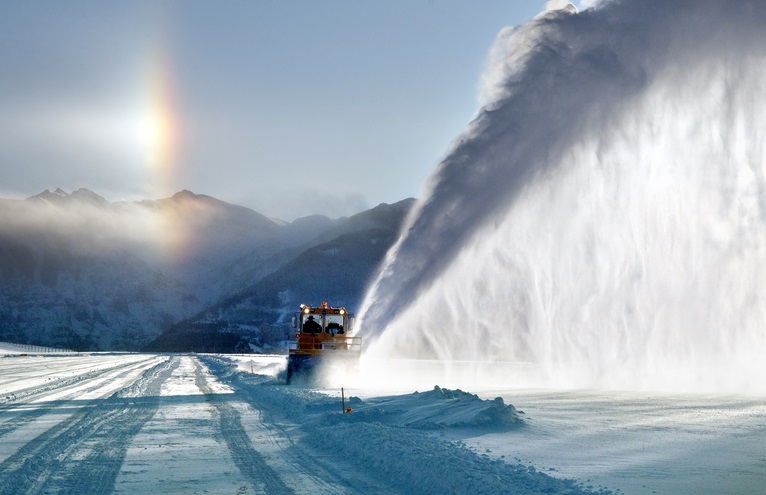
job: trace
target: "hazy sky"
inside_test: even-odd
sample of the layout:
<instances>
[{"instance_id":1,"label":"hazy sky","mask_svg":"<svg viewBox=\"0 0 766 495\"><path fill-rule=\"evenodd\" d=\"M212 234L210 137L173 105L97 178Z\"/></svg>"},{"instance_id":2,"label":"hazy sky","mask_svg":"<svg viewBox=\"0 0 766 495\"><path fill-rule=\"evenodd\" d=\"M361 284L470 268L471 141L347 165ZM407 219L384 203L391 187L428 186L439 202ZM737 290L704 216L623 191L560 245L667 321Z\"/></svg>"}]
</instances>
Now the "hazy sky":
<instances>
[{"instance_id":1,"label":"hazy sky","mask_svg":"<svg viewBox=\"0 0 766 495\"><path fill-rule=\"evenodd\" d=\"M527 21L545 8L545 0L467 2L463 0L341 1L81 1L5 0L0 7L0 197L24 198L48 188L91 189L112 201L166 197L183 188L249 207L269 216L290 220L307 214L349 215L382 202L390 203L419 194L422 181L445 154L477 109L477 90L489 49L501 28Z\"/></svg>"}]
</instances>

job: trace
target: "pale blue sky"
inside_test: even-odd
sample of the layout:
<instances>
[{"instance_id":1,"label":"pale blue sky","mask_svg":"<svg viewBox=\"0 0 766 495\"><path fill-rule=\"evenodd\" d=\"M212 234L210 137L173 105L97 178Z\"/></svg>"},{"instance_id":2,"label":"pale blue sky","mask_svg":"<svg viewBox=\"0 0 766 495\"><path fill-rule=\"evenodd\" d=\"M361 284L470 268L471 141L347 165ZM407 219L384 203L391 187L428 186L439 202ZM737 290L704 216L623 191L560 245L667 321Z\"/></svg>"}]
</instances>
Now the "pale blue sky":
<instances>
[{"instance_id":1,"label":"pale blue sky","mask_svg":"<svg viewBox=\"0 0 766 495\"><path fill-rule=\"evenodd\" d=\"M477 89L490 45L501 28L528 20L545 8L545 0L467 2L455 0L355 1L227 1L129 2L8 0L0 6L0 197L27 197L48 188L89 188L111 200L165 197L183 188L249 207L267 215L290 220L307 214L348 215L374 205L419 195L421 184L477 110ZM162 104L176 134L175 152L159 157L151 113ZM164 96L157 92L158 83L170 89Z\"/></svg>"}]
</instances>

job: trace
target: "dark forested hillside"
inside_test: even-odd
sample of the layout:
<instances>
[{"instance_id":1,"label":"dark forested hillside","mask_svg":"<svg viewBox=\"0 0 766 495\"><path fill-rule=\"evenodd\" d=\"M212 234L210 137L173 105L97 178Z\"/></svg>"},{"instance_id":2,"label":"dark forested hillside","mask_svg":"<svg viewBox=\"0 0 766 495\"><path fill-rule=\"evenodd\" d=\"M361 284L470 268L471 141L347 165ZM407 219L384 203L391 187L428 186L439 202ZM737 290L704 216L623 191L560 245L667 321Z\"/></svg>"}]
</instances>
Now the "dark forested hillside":
<instances>
[{"instance_id":1,"label":"dark forested hillside","mask_svg":"<svg viewBox=\"0 0 766 495\"><path fill-rule=\"evenodd\" d=\"M275 222L254 211L184 190L166 199L115 204L84 188L70 193L56 189L22 200L0 200L0 340L86 350L135 350L147 346L165 332L168 336L196 321L206 329L201 348L212 338L209 329L225 328L227 332L262 335L274 333L269 328L283 324L283 314L300 298L336 298L345 304L354 305L372 271L394 239L413 200L379 206L348 218L307 217L291 223ZM240 340L227 334L216 347L230 347Z\"/></svg>"}]
</instances>

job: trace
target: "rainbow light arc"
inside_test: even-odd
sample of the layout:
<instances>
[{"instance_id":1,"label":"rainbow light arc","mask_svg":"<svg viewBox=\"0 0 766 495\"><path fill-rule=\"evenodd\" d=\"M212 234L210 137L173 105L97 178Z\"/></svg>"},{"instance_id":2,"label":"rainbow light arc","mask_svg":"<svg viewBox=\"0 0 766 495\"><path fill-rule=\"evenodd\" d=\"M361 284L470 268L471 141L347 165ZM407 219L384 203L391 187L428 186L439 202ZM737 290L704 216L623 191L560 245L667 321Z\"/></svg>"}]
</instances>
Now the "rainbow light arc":
<instances>
[{"instance_id":1,"label":"rainbow light arc","mask_svg":"<svg viewBox=\"0 0 766 495\"><path fill-rule=\"evenodd\" d=\"M153 49L144 85L145 87L144 105L141 110L140 126L142 158L146 172L147 190L154 199L166 198L184 188L181 179L181 158L182 130L178 100L178 89L172 63L166 49ZM169 203L159 210L162 214L156 215L153 227L158 248L157 254L167 260L183 261L193 249L192 237L187 219L188 209L195 207L183 201ZM159 43L154 46L167 47L167 43Z\"/></svg>"},{"instance_id":2,"label":"rainbow light arc","mask_svg":"<svg viewBox=\"0 0 766 495\"><path fill-rule=\"evenodd\" d=\"M150 188L155 195L166 195L175 191L179 187L180 125L174 80L167 57L159 55L154 57L147 82L148 91L147 103L143 113L143 120L142 124L143 134L142 138L146 163L150 171Z\"/></svg>"}]
</instances>

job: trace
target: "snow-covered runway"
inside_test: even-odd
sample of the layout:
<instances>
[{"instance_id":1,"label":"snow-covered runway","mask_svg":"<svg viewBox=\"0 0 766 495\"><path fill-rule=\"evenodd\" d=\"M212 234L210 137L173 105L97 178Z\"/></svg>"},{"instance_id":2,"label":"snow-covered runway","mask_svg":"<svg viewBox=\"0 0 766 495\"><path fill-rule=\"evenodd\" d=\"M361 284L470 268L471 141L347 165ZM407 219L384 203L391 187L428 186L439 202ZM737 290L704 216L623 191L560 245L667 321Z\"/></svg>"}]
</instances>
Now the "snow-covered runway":
<instances>
[{"instance_id":1,"label":"snow-covered runway","mask_svg":"<svg viewBox=\"0 0 766 495\"><path fill-rule=\"evenodd\" d=\"M512 493L516 494L661 493L672 488L675 493L757 493L766 475L766 456L757 454L766 436L766 407L760 399L716 409L703 401L640 403L633 398L559 393L499 393L479 396L438 387L424 392L384 396L368 391L347 399L354 412L343 415L338 393L285 385L270 376L251 372L272 369L279 358L246 358L238 363L226 357L179 355L98 354L0 357L0 494L261 494ZM494 394L527 409L522 415ZM706 458L718 449L716 461ZM729 425L715 426L716 417ZM684 411L698 419L681 416Z\"/></svg>"},{"instance_id":2,"label":"snow-covered runway","mask_svg":"<svg viewBox=\"0 0 766 495\"><path fill-rule=\"evenodd\" d=\"M2 479L0 493L104 493L111 489L124 457L124 451L132 438L156 410L159 386L168 374L167 360L158 357L129 355L88 357L40 358L27 356L2 360L4 382L1 389L6 402L2 406L2 422L3 446L0 452ZM26 372L31 375L29 380L24 379Z\"/></svg>"}]
</instances>

